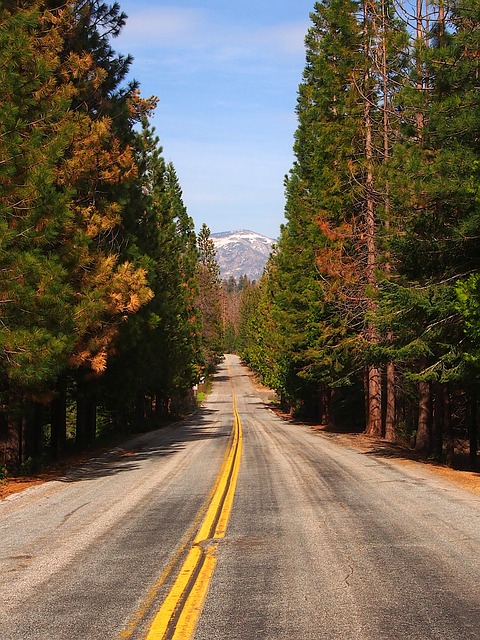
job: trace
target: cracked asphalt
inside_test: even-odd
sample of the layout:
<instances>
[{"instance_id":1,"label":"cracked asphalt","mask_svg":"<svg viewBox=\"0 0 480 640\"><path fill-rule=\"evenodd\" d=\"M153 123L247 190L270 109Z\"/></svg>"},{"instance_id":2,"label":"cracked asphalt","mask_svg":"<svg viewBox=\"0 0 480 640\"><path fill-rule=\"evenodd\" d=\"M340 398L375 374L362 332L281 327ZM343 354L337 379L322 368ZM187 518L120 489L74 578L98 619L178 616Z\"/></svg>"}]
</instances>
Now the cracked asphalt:
<instances>
[{"instance_id":1,"label":"cracked asphalt","mask_svg":"<svg viewBox=\"0 0 480 640\"><path fill-rule=\"evenodd\" d=\"M212 393L201 411L187 422L140 437L124 448L86 464L61 479L38 486L0 502L0 637L4 640L116 640L144 638L150 622L172 584L181 541L192 537L228 446L233 419L232 389L236 396L243 433L243 454L235 497L226 536L218 543L216 566L194 640L479 640L480 628L480 497L432 474L423 464L403 466L399 461L351 448L305 426L289 423L274 415L236 356L229 356L220 367Z\"/></svg>"},{"instance_id":2,"label":"cracked asphalt","mask_svg":"<svg viewBox=\"0 0 480 640\"><path fill-rule=\"evenodd\" d=\"M244 438L243 459L227 537L219 546L217 566L194 639L249 640L300 640L479 639L480 635L480 498L432 474L421 464L406 468L397 462L336 444L331 439L304 426L285 422L267 410L245 371L232 362L231 368Z\"/></svg>"}]
</instances>

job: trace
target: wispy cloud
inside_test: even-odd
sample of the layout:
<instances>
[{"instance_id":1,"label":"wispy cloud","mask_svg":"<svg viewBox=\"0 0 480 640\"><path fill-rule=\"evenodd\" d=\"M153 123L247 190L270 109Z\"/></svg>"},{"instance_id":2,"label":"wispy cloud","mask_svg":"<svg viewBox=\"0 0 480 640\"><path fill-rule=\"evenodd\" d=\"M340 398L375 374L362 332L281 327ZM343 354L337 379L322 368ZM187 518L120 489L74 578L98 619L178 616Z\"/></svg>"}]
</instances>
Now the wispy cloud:
<instances>
[{"instance_id":1,"label":"wispy cloud","mask_svg":"<svg viewBox=\"0 0 480 640\"><path fill-rule=\"evenodd\" d=\"M304 38L307 27L307 21L281 24L254 28L218 20L207 11L193 8L153 7L135 14L129 18L120 39L123 47L140 48L154 48L160 52L165 49L181 51L202 51L207 58L225 62L256 56L261 50L265 54L275 52L282 55L298 55L304 51Z\"/></svg>"},{"instance_id":2,"label":"wispy cloud","mask_svg":"<svg viewBox=\"0 0 480 640\"><path fill-rule=\"evenodd\" d=\"M293 162L293 136L296 124L295 108L297 90L305 60L304 38L310 23L308 15L314 0L297 0L279 5L277 0L244 0L240 3L230 3L219 0L181 0L173 7L174 0L121 0L129 17L122 33L113 45L116 51L133 54L132 75L139 80L143 95L158 95L161 101L153 118L167 160L172 160L177 170L188 210L198 225L204 220L214 232L242 225L275 238L275 229L283 219L284 197L283 179Z\"/></svg>"},{"instance_id":3,"label":"wispy cloud","mask_svg":"<svg viewBox=\"0 0 480 640\"><path fill-rule=\"evenodd\" d=\"M262 214L273 208L278 219L283 218L283 177L290 167L285 157L288 151L289 139L284 140L285 150L281 153L274 149L266 150L261 145L253 146L248 141L244 144L238 141L235 147L229 148L219 141L201 142L177 139L171 141L166 157L174 161L182 187L184 198L190 213L195 212L197 227L205 220L213 232L222 231L230 224L228 220L243 220L243 225L267 234L272 233L271 224L267 219L262 219ZM212 215L213 211L219 212L217 220ZM175 161L181 157L180 163Z\"/></svg>"},{"instance_id":4,"label":"wispy cloud","mask_svg":"<svg viewBox=\"0 0 480 640\"><path fill-rule=\"evenodd\" d=\"M282 24L272 27L266 28L260 35L265 38L266 43L287 54L304 55L304 40L308 25L307 21L301 22Z\"/></svg>"},{"instance_id":5,"label":"wispy cloud","mask_svg":"<svg viewBox=\"0 0 480 640\"><path fill-rule=\"evenodd\" d=\"M153 46L162 48L176 46L180 43L194 43L198 35L206 26L204 11L193 8L153 7L146 10L140 11L129 17L122 33L121 40L128 45L137 45L143 47Z\"/></svg>"}]
</instances>

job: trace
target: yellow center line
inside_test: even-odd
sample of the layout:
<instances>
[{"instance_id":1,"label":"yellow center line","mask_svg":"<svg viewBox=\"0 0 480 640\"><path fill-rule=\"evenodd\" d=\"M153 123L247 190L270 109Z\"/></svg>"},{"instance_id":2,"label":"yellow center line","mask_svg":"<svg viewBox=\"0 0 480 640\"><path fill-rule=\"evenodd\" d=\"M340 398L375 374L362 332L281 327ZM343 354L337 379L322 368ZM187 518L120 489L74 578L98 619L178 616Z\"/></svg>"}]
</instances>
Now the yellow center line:
<instances>
[{"instance_id":1,"label":"yellow center line","mask_svg":"<svg viewBox=\"0 0 480 640\"><path fill-rule=\"evenodd\" d=\"M216 487L207 512L185 561L170 591L166 597L151 626L145 640L187 640L192 637L202 610L216 562L215 553L218 540L225 536L227 526L233 502L240 464L242 445L242 436L241 425L236 406L236 399L233 393L234 421L233 437L227 455L217 478Z\"/></svg>"},{"instance_id":2,"label":"yellow center line","mask_svg":"<svg viewBox=\"0 0 480 640\"><path fill-rule=\"evenodd\" d=\"M192 545L195 538L195 533L206 514L213 499L218 489L220 480L223 475L226 468L233 441L233 432L221 463L221 469L207 498L200 508L192 524L187 531L178 548L158 579L150 589L142 604L132 617L119 637L119 640L129 640L135 632L141 622L154 602L162 586L167 580L187 548Z\"/></svg>"},{"instance_id":3,"label":"yellow center line","mask_svg":"<svg viewBox=\"0 0 480 640\"><path fill-rule=\"evenodd\" d=\"M235 393L233 396L233 405L235 426L235 430L237 434L237 450L236 455L233 461L231 478L227 493L223 505L214 534L214 538L218 539L224 537L226 533L226 530L234 498L238 475L240 466L242 446L243 442L241 424L237 409Z\"/></svg>"},{"instance_id":4,"label":"yellow center line","mask_svg":"<svg viewBox=\"0 0 480 640\"><path fill-rule=\"evenodd\" d=\"M180 614L171 640L188 640L192 638L198 621L200 617L207 594L211 578L216 565L215 546L210 546L207 551L201 569L185 603Z\"/></svg>"}]
</instances>

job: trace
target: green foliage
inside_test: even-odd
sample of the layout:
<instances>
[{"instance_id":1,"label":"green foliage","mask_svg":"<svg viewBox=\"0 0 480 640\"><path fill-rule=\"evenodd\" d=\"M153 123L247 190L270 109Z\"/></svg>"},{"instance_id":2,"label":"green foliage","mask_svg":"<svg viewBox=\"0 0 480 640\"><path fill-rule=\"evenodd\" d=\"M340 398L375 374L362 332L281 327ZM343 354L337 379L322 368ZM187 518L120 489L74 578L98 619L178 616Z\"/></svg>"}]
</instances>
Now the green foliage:
<instances>
[{"instance_id":1,"label":"green foliage","mask_svg":"<svg viewBox=\"0 0 480 640\"><path fill-rule=\"evenodd\" d=\"M383 378L383 389L395 390L397 413L382 416L405 434L441 428L440 405L453 389L469 389L478 378L478 341L480 334L479 156L478 143L480 108L478 80L479 20L478 6L471 0L465 0L444 6L432 5L428 20L419 16L425 36L417 39L396 15L396 2L365 3L346 0L326 0L316 3L306 41L306 63L297 103L298 126L295 137L295 163L286 180L286 224L282 229L278 248L257 291L244 295L240 348L243 358L294 407L314 408L322 394L330 397L332 413L347 415L345 400L349 395L359 403L365 376L365 406L373 394L370 375L375 368ZM415 425L421 384L423 394L435 393L436 425ZM433 399L423 396L425 407Z\"/></svg>"},{"instance_id":2,"label":"green foliage","mask_svg":"<svg viewBox=\"0 0 480 640\"><path fill-rule=\"evenodd\" d=\"M199 311L201 322L201 336L206 368L208 373L212 372L219 361L224 351L224 345L222 319L222 296L220 274L220 268L216 260L216 254L213 241L210 236L210 230L204 222L197 236L197 244L199 255L197 270L197 292L196 307Z\"/></svg>"},{"instance_id":3,"label":"green foliage","mask_svg":"<svg viewBox=\"0 0 480 640\"><path fill-rule=\"evenodd\" d=\"M467 280L462 282L457 282L456 291L458 298L458 308L465 320L465 328L466 332L476 344L480 339L480 274L471 274Z\"/></svg>"},{"instance_id":4,"label":"green foliage","mask_svg":"<svg viewBox=\"0 0 480 640\"><path fill-rule=\"evenodd\" d=\"M37 458L31 456L24 460L21 464L18 469L18 476L30 476L34 474L39 472L43 468L44 468L48 461L46 457L44 456Z\"/></svg>"},{"instance_id":5,"label":"green foliage","mask_svg":"<svg viewBox=\"0 0 480 640\"><path fill-rule=\"evenodd\" d=\"M467 364L467 370L470 376L474 376L477 381L480 375L480 274L476 273L470 275L468 279L458 282L455 289L457 297L457 303L456 307L464 322L464 329L467 343L463 345L463 355L464 359Z\"/></svg>"},{"instance_id":6,"label":"green foliage","mask_svg":"<svg viewBox=\"0 0 480 640\"><path fill-rule=\"evenodd\" d=\"M113 415L121 413L130 425L143 421L144 411L139 415L135 409L147 396L156 406L156 419L169 410L171 399L186 395L198 379L203 356L200 351L199 321L195 307L197 258L196 239L192 221L187 214L174 168L164 162L159 141L145 119L142 132L137 137L137 161L142 173L132 183L128 201L129 225L129 236L128 254L143 264L147 270L148 284L155 295L124 328L118 342L117 352L112 359L102 384L105 388L106 403Z\"/></svg>"},{"instance_id":7,"label":"green foliage","mask_svg":"<svg viewBox=\"0 0 480 640\"><path fill-rule=\"evenodd\" d=\"M286 224L282 229L277 248L260 289L260 299L249 321L250 344L241 351L244 357L290 405L318 409L316 398L322 385L344 384L356 364L348 363L349 341L357 313L351 313L345 303L355 269L350 256L357 251L351 232L358 209L358 178L354 160L359 152L355 142L360 133L362 107L358 100L358 77L353 70L361 69L361 28L357 19L358 3L341 0L317 3L311 16L312 24L306 38L306 63L297 104L298 125L294 146L296 161L286 180Z\"/></svg>"},{"instance_id":8,"label":"green foliage","mask_svg":"<svg viewBox=\"0 0 480 640\"><path fill-rule=\"evenodd\" d=\"M126 18L117 3L89 2L7 2L0 7L0 80L2 87L0 111L0 389L2 393L2 416L18 426L39 398L45 405L61 399L51 431L60 448L65 445L65 393L69 393L69 407L75 399L83 404L76 417L77 438L85 443L96 435L95 404L100 403L99 413L110 423L114 414L123 428L123 414L132 414L141 397L168 409L174 396L188 396L203 363L196 303L198 257L193 223L186 213L174 167L164 163L158 143L147 123L157 99L141 99L136 83L124 84L132 58L114 53L109 41L120 32ZM3 447L11 461L19 452L8 449L16 446L14 438ZM47 430L46 423L31 428ZM138 133L137 124L143 123L143 133ZM28 431L24 456L30 444Z\"/></svg>"},{"instance_id":9,"label":"green foliage","mask_svg":"<svg viewBox=\"0 0 480 640\"><path fill-rule=\"evenodd\" d=\"M36 33L42 23L41 15L33 8L0 9L0 69L3 99L0 104L0 127L3 133L0 140L0 183L0 222L2 230L0 245L0 271L3 275L0 290L1 352L0 359L3 375L14 384L34 389L48 385L66 364L74 343L74 291L68 281L68 274L56 249L60 244L64 230L71 224L72 216L69 206L70 192L56 188L55 182L62 156L75 130L74 119L69 111L73 89L68 82L61 84L53 80L60 66L60 35L53 30L47 31L37 38Z\"/></svg>"}]
</instances>

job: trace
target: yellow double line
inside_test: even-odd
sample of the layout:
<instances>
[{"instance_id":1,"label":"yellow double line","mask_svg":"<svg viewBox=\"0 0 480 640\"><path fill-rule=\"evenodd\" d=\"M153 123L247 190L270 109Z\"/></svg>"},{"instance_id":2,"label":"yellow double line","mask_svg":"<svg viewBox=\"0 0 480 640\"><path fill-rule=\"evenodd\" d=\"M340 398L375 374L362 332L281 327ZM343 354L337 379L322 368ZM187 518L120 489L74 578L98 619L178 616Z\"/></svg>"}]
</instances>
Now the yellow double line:
<instances>
[{"instance_id":1,"label":"yellow double line","mask_svg":"<svg viewBox=\"0 0 480 640\"><path fill-rule=\"evenodd\" d=\"M204 519L193 541L192 545L173 585L156 616L145 640L187 640L192 637L202 609L216 562L215 553L219 540L225 536L227 526L233 502L240 464L242 445L242 432L234 395L233 399L234 421L233 437L218 476L211 501Z\"/></svg>"}]
</instances>

